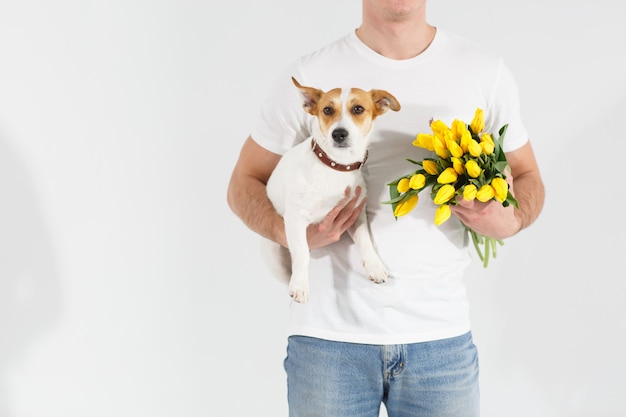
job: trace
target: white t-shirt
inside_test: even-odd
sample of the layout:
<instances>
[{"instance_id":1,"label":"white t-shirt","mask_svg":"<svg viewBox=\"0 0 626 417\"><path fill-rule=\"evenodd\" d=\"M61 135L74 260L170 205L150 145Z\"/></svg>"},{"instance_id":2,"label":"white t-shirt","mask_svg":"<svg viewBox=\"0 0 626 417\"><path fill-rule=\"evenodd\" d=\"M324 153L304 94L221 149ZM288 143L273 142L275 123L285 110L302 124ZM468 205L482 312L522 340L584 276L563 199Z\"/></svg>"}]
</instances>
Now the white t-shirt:
<instances>
[{"instance_id":1,"label":"white t-shirt","mask_svg":"<svg viewBox=\"0 0 626 417\"><path fill-rule=\"evenodd\" d=\"M471 260L464 228L455 216L440 226L433 224L435 208L428 188L421 193L417 207L408 215L395 219L390 205L381 203L389 199L388 183L416 169L406 158L420 160L433 154L411 144L417 133L432 133L428 122L439 119L450 126L455 118L470 123L477 107L484 109L486 131L496 134L505 123L509 125L503 146L507 152L526 144L528 137L521 120L517 87L509 71L499 58L456 35L438 29L435 38L428 48L417 57L404 60L392 60L378 54L361 42L354 32L296 61L277 80L261 110L259 121L251 134L257 143L270 151L281 154L297 143L309 137L311 118L302 108L301 98L291 80L292 75L303 85L326 90L337 87L354 87L386 90L397 98L403 108L398 112L389 111L375 120L368 160L362 170L368 183L367 212L374 243L391 276L384 284L375 284L368 280L354 245L346 233L338 243L311 252L309 301L305 304L291 303L288 334L309 336L338 341L373 344L415 343L457 336L470 330L469 309L462 273Z\"/></svg>"}]
</instances>

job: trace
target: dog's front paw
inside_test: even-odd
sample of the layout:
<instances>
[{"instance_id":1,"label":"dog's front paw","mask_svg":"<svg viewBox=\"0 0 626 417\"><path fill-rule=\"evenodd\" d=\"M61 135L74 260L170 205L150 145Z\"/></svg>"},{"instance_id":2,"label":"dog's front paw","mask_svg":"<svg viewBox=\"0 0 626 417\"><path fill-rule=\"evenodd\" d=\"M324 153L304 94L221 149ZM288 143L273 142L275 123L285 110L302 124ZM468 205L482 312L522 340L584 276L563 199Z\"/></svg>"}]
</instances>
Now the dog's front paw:
<instances>
[{"instance_id":1,"label":"dog's front paw","mask_svg":"<svg viewBox=\"0 0 626 417\"><path fill-rule=\"evenodd\" d=\"M388 273L382 262L378 261L365 261L364 266L368 274L370 280L377 284L386 282L388 275Z\"/></svg>"},{"instance_id":2,"label":"dog's front paw","mask_svg":"<svg viewBox=\"0 0 626 417\"><path fill-rule=\"evenodd\" d=\"M309 293L307 285L298 285L291 281L289 288L289 294L294 301L304 304L308 301L308 297Z\"/></svg>"}]
</instances>

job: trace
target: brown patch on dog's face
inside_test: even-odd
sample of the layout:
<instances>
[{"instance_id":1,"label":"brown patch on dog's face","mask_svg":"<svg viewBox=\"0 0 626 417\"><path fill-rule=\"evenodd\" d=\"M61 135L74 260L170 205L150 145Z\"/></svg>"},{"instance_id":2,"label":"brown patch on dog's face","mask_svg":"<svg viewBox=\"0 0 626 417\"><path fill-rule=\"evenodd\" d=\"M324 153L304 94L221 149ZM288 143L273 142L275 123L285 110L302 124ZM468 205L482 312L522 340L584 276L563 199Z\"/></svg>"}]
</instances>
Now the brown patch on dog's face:
<instances>
[{"instance_id":1,"label":"brown patch on dog's face","mask_svg":"<svg viewBox=\"0 0 626 417\"><path fill-rule=\"evenodd\" d=\"M323 94L317 104L316 113L310 113L318 117L320 128L324 135L328 135L330 128L338 123L341 118L343 113L341 95L341 89L335 88Z\"/></svg>"},{"instance_id":2,"label":"brown patch on dog's face","mask_svg":"<svg viewBox=\"0 0 626 417\"><path fill-rule=\"evenodd\" d=\"M377 115L376 107L370 94L358 88L352 88L346 101L345 111L347 112L352 119L354 124L361 132L364 135L368 134L371 129L373 122Z\"/></svg>"}]
</instances>

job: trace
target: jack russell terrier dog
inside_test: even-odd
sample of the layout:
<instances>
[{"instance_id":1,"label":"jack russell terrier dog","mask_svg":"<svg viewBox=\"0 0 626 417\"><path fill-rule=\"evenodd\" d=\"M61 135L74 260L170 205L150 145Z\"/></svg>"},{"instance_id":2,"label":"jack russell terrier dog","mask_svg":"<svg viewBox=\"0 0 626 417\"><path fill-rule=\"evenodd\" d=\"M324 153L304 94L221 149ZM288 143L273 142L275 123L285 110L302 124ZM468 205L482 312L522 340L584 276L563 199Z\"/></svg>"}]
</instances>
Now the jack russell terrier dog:
<instances>
[{"instance_id":1,"label":"jack russell terrier dog","mask_svg":"<svg viewBox=\"0 0 626 417\"><path fill-rule=\"evenodd\" d=\"M313 133L311 139L298 144L283 155L267 182L267 195L277 211L284 219L288 249L268 239L264 249L265 257L274 273L289 284L289 294L295 302L304 303L308 301L310 252L307 240L307 227L311 224L320 222L345 196L347 187L353 193L358 186L362 189L361 200L366 197L366 186L360 167L366 162L369 137L375 119L390 109L398 112L401 106L394 96L383 90L364 91L358 88L335 88L325 92L315 88L302 86L293 76L293 82L301 94L304 110L318 120L313 125ZM369 279L377 284L387 280L387 271L375 249L370 236L365 207L348 232L357 246Z\"/></svg>"}]
</instances>

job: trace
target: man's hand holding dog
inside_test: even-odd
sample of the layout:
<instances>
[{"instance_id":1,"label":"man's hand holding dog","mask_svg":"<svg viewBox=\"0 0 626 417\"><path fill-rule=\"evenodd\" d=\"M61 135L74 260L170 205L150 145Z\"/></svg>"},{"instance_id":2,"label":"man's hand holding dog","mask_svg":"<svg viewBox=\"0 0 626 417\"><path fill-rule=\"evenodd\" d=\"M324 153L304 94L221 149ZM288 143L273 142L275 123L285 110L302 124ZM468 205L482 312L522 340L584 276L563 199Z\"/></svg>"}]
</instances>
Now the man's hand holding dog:
<instances>
[{"instance_id":1,"label":"man's hand holding dog","mask_svg":"<svg viewBox=\"0 0 626 417\"><path fill-rule=\"evenodd\" d=\"M351 190L346 188L344 196L339 202L328 214L321 222L309 225L307 229L307 238L310 250L320 248L338 241L346 230L355 222L365 205L365 198L357 205L362 191L360 187L356 187L354 196L351 198Z\"/></svg>"}]
</instances>

